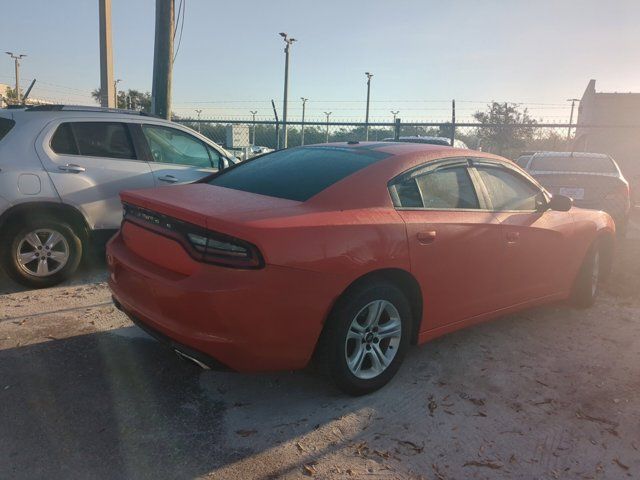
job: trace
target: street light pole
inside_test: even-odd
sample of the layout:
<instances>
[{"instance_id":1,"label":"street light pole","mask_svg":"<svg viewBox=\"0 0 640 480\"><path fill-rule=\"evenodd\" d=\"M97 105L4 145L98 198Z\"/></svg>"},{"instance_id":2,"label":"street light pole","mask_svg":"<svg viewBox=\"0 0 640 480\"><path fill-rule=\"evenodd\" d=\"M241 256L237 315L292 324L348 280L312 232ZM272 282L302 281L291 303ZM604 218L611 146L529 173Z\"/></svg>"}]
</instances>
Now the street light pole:
<instances>
[{"instance_id":1,"label":"street light pole","mask_svg":"<svg viewBox=\"0 0 640 480\"><path fill-rule=\"evenodd\" d=\"M329 141L329 119L332 112L324 112L324 113L326 116L326 136L325 143L328 143Z\"/></svg>"},{"instance_id":2,"label":"street light pole","mask_svg":"<svg viewBox=\"0 0 640 480\"><path fill-rule=\"evenodd\" d=\"M567 135L567 141L571 140L570 139L571 133L571 124L573 123L573 119L575 103L580 101L580 99L572 98L571 99L567 99L567 101L571 101L571 108L569 125Z\"/></svg>"},{"instance_id":3,"label":"street light pole","mask_svg":"<svg viewBox=\"0 0 640 480\"><path fill-rule=\"evenodd\" d=\"M306 103L308 100L308 98L301 97L302 103L302 111L301 140L301 145L304 145L305 125L305 113Z\"/></svg>"},{"instance_id":4,"label":"street light pole","mask_svg":"<svg viewBox=\"0 0 640 480\"><path fill-rule=\"evenodd\" d=\"M371 79L373 74L369 72L365 72L367 79L367 90L366 107L365 130L365 140L368 141L369 137L369 121L370 99L370 89Z\"/></svg>"},{"instance_id":5,"label":"street light pole","mask_svg":"<svg viewBox=\"0 0 640 480\"><path fill-rule=\"evenodd\" d=\"M201 133L201 125L200 121L201 117L202 109L195 109L196 114L197 112L197 116L198 124L197 122L198 128L198 132Z\"/></svg>"},{"instance_id":6,"label":"street light pole","mask_svg":"<svg viewBox=\"0 0 640 480\"><path fill-rule=\"evenodd\" d=\"M118 108L118 94L117 85L123 80L119 79L115 79L113 83L114 87L114 93L115 103L114 108Z\"/></svg>"},{"instance_id":7,"label":"street light pole","mask_svg":"<svg viewBox=\"0 0 640 480\"><path fill-rule=\"evenodd\" d=\"M252 145L256 146L255 145L256 133L256 115L258 112L253 110L249 112L252 114L253 132L253 136Z\"/></svg>"},{"instance_id":8,"label":"street light pole","mask_svg":"<svg viewBox=\"0 0 640 480\"><path fill-rule=\"evenodd\" d=\"M393 116L393 123L395 124L397 116L399 113L399 111L392 111L390 112Z\"/></svg>"},{"instance_id":9,"label":"street light pole","mask_svg":"<svg viewBox=\"0 0 640 480\"><path fill-rule=\"evenodd\" d=\"M297 40L294 38L289 38L287 33L283 32L278 33L283 39L285 43L285 69L284 88L283 111L283 148L287 148L288 141L287 120L288 85L289 63L290 46Z\"/></svg>"},{"instance_id":10,"label":"street light pole","mask_svg":"<svg viewBox=\"0 0 640 480\"><path fill-rule=\"evenodd\" d=\"M15 88L17 104L21 104L21 96L19 84L19 74L20 60L28 55L24 54L15 54L12 52L4 52L14 59L15 75Z\"/></svg>"}]
</instances>

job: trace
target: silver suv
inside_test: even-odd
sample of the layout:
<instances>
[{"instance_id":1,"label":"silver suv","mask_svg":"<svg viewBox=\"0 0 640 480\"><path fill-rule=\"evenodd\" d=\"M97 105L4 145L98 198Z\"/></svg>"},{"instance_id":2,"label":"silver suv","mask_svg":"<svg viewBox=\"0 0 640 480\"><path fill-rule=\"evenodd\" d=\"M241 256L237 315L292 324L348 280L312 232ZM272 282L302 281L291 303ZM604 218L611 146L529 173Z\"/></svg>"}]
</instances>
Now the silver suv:
<instances>
[{"instance_id":1,"label":"silver suv","mask_svg":"<svg viewBox=\"0 0 640 480\"><path fill-rule=\"evenodd\" d=\"M99 108L52 105L14 109L0 109L0 263L9 276L22 284L33 287L51 286L70 276L76 269L89 244L105 242L120 225L122 211L118 194L123 190L192 182L228 166L236 161L228 152L207 138L190 129L175 123L135 112Z\"/></svg>"}]
</instances>

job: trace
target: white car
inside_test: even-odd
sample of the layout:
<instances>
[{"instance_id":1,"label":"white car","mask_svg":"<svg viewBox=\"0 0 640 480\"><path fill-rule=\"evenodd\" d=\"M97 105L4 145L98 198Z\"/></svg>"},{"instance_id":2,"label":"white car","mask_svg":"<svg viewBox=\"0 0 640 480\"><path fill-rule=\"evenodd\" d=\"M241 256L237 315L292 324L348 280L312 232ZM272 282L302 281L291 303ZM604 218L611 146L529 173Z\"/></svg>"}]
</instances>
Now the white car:
<instances>
[{"instance_id":1,"label":"white car","mask_svg":"<svg viewBox=\"0 0 640 480\"><path fill-rule=\"evenodd\" d=\"M0 109L0 263L10 277L23 284L34 287L50 286L70 276L76 269L88 245L93 241L106 241L119 227L122 215L119 193L124 190L194 182L236 162L234 158L220 146L196 132L179 124L131 111L74 106L47 105L35 107Z\"/></svg>"}]
</instances>

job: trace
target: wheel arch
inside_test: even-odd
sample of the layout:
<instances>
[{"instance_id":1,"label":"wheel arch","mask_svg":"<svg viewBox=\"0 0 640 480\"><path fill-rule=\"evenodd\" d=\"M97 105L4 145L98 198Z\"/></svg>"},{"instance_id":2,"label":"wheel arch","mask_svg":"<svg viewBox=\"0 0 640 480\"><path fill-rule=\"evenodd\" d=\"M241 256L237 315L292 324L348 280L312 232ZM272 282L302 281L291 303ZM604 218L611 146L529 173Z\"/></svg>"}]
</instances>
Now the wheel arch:
<instances>
[{"instance_id":1,"label":"wheel arch","mask_svg":"<svg viewBox=\"0 0 640 480\"><path fill-rule=\"evenodd\" d=\"M89 226L83 214L76 208L67 204L52 202L29 202L17 204L11 207L0 216L0 229L4 230L4 227L10 222L39 215L45 215L50 218L56 219L68 222L84 243L88 240L90 232Z\"/></svg>"},{"instance_id":2,"label":"wheel arch","mask_svg":"<svg viewBox=\"0 0 640 480\"><path fill-rule=\"evenodd\" d=\"M399 268L385 268L371 271L364 274L352 281L340 294L331 309L327 318L330 318L331 314L340 303L341 299L345 298L349 292L363 283L379 280L388 282L398 287L406 296L410 306L412 314L412 321L411 344L417 344L422 319L423 309L423 298L419 283L416 279L409 271Z\"/></svg>"}]
</instances>

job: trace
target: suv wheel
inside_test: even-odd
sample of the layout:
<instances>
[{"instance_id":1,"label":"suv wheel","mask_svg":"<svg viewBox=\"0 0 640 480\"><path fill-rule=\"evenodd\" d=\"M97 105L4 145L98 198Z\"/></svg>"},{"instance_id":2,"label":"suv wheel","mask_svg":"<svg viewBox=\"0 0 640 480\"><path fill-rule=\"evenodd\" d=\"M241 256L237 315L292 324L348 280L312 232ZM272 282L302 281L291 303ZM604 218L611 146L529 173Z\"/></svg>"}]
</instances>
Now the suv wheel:
<instances>
[{"instance_id":1,"label":"suv wheel","mask_svg":"<svg viewBox=\"0 0 640 480\"><path fill-rule=\"evenodd\" d=\"M349 292L339 303L329 319L322 340L322 360L330 376L341 390L352 395L362 395L376 390L384 386L397 372L408 348L411 331L411 310L405 295L394 285L380 281L363 284Z\"/></svg>"},{"instance_id":2,"label":"suv wheel","mask_svg":"<svg viewBox=\"0 0 640 480\"><path fill-rule=\"evenodd\" d=\"M35 219L8 228L4 242L10 246L3 254L2 263L8 275L17 282L29 287L40 288L54 285L66 279L76 271L82 256L82 243L80 239L68 224L53 220Z\"/></svg>"}]
</instances>

